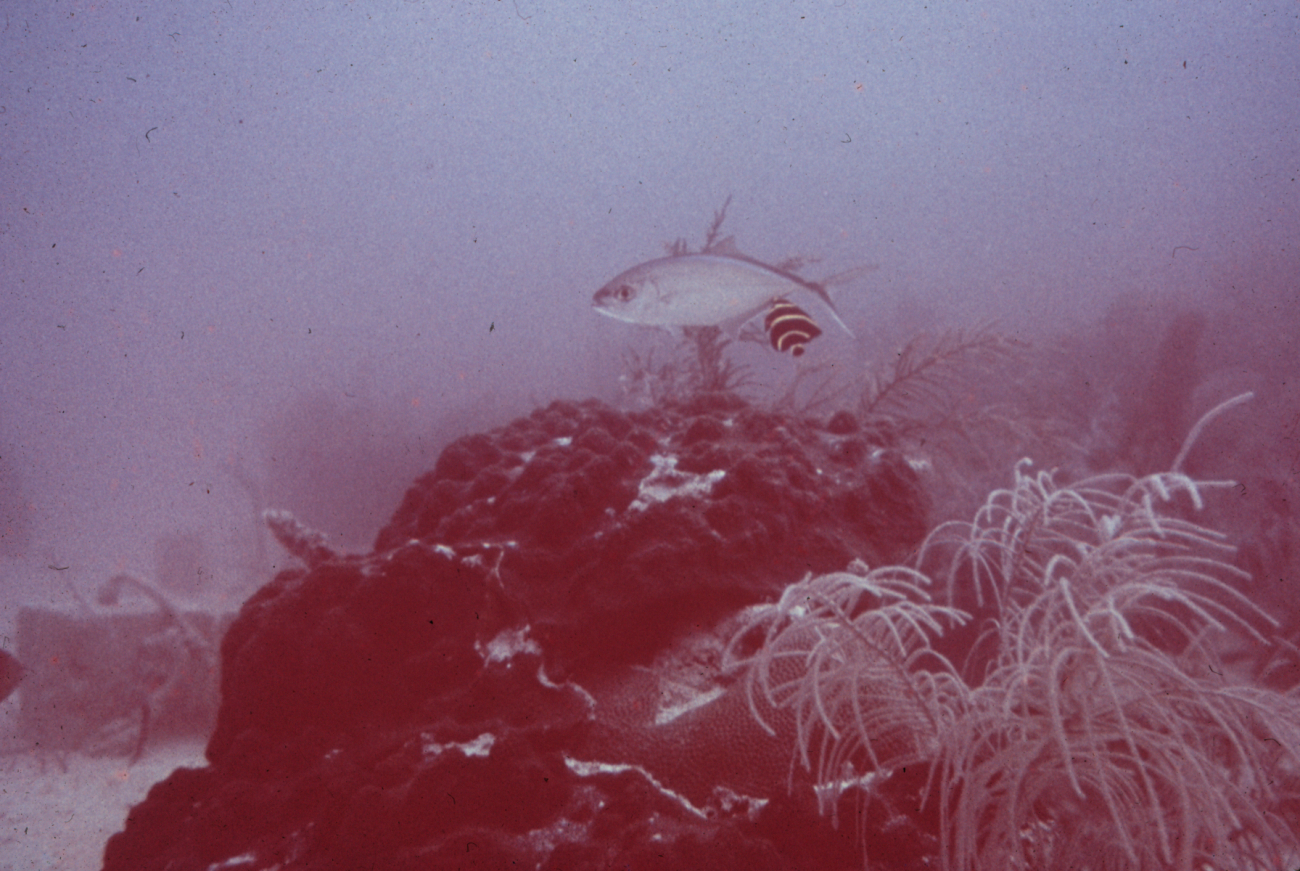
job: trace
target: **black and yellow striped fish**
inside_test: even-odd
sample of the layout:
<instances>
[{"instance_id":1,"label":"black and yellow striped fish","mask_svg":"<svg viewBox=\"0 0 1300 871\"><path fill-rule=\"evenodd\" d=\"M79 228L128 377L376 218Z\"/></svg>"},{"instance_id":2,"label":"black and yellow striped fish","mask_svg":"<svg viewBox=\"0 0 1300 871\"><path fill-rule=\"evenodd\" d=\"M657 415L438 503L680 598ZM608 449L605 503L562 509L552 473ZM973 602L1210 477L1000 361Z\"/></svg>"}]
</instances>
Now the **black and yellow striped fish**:
<instances>
[{"instance_id":1,"label":"black and yellow striped fish","mask_svg":"<svg viewBox=\"0 0 1300 871\"><path fill-rule=\"evenodd\" d=\"M805 351L805 344L820 335L822 331L805 311L787 300L777 299L764 319L764 328L768 333L771 345L778 352L790 351L793 357L800 357Z\"/></svg>"}]
</instances>

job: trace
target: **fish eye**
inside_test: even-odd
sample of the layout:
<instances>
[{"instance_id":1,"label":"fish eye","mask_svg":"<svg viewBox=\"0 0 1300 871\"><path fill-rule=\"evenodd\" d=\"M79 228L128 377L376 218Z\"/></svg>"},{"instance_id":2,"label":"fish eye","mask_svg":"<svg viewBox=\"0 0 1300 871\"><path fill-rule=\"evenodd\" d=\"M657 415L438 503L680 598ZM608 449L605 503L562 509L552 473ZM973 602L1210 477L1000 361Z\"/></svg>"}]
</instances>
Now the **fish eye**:
<instances>
[{"instance_id":1,"label":"fish eye","mask_svg":"<svg viewBox=\"0 0 1300 871\"><path fill-rule=\"evenodd\" d=\"M619 286L616 291L616 295L620 301L625 302L629 301L634 296L635 292L633 288L629 285L625 284Z\"/></svg>"}]
</instances>

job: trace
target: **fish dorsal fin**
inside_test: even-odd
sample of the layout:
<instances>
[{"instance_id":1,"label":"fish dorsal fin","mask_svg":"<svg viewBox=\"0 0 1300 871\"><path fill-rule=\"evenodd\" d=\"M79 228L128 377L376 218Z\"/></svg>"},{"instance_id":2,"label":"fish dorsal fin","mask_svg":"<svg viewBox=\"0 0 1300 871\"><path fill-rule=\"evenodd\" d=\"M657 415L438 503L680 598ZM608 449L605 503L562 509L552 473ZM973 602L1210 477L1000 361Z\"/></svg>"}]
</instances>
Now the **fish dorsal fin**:
<instances>
[{"instance_id":1,"label":"fish dorsal fin","mask_svg":"<svg viewBox=\"0 0 1300 871\"><path fill-rule=\"evenodd\" d=\"M705 249L702 253L727 256L739 257L743 256L736 245L734 236L728 236L715 242L710 246Z\"/></svg>"}]
</instances>

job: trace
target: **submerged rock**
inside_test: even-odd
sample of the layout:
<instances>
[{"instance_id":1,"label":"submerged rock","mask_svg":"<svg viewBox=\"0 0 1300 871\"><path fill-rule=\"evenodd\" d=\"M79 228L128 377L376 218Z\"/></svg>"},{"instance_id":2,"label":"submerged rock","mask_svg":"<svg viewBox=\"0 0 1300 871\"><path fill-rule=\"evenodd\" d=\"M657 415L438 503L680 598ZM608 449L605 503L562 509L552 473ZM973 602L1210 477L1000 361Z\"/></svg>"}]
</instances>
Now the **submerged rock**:
<instances>
[{"instance_id":1,"label":"submerged rock","mask_svg":"<svg viewBox=\"0 0 1300 871\"><path fill-rule=\"evenodd\" d=\"M792 741L762 732L721 671L720 646L738 609L771 598L803 575L841 569L856 556L877 564L903 560L924 534L924 503L916 476L885 433L840 415L831 424L756 409L733 397L718 395L629 415L597 402L557 403L501 428L459 439L412 488L368 555L331 557L280 575L247 601L222 644L222 704L203 770L181 769L153 789L106 848L107 871L161 869L536 867L540 868L850 868L862 860L850 824L837 831L818 817L810 788L788 794Z\"/></svg>"},{"instance_id":2,"label":"submerged rock","mask_svg":"<svg viewBox=\"0 0 1300 871\"><path fill-rule=\"evenodd\" d=\"M648 659L668 640L687 628L709 624L738 606L769 597L806 573L841 569L856 556L875 563L903 558L924 533L924 514L915 473L881 436L830 433L821 423L768 412L725 397L626 416L599 402L557 403L493 432L465 437L446 448L433 471L416 482L375 544L380 552L412 539L446 543L492 543L508 549L501 568L503 584L525 611L537 637L552 658L577 666Z\"/></svg>"}]
</instances>

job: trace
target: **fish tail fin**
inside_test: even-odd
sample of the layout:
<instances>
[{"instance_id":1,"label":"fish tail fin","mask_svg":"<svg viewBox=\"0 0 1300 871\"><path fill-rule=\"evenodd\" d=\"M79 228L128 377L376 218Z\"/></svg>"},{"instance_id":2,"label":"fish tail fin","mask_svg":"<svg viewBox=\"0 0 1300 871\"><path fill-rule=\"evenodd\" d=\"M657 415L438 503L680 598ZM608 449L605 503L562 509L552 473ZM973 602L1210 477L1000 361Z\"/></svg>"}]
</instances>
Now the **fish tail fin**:
<instances>
[{"instance_id":1,"label":"fish tail fin","mask_svg":"<svg viewBox=\"0 0 1300 871\"><path fill-rule=\"evenodd\" d=\"M824 283L807 282L808 288L814 292L825 304L831 315L836 322L850 338L857 338L852 331L842 319L829 294Z\"/></svg>"},{"instance_id":2,"label":"fish tail fin","mask_svg":"<svg viewBox=\"0 0 1300 871\"><path fill-rule=\"evenodd\" d=\"M827 288L836 285L845 284L880 268L879 264L867 264L851 268L832 275L817 283L809 283L825 303L834 319L845 332L852 338L856 338L854 334L842 320L829 295Z\"/></svg>"}]
</instances>

